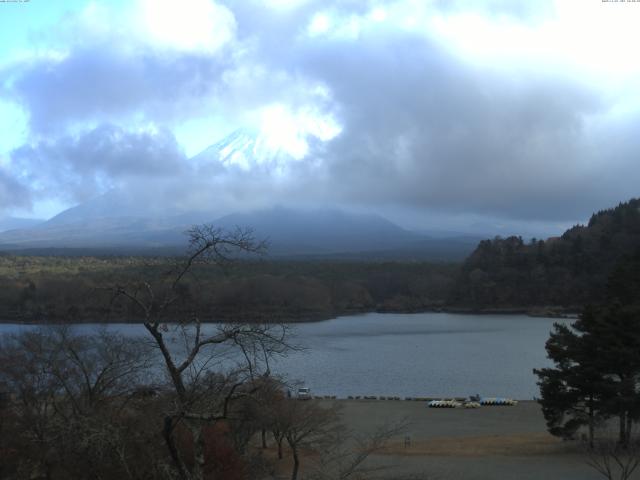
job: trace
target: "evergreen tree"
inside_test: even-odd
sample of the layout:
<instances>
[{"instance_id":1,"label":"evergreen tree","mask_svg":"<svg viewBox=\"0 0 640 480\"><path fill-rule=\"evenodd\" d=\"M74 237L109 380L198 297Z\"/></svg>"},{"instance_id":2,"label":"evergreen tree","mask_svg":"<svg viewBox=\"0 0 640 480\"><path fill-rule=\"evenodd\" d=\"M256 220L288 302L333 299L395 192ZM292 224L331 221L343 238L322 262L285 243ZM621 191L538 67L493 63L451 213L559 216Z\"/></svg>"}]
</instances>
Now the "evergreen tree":
<instances>
[{"instance_id":1,"label":"evergreen tree","mask_svg":"<svg viewBox=\"0 0 640 480\"><path fill-rule=\"evenodd\" d=\"M566 439L573 438L578 430L584 426L588 427L590 445L593 443L595 426L606 414L602 404L608 393L607 382L600 374L595 355L596 347L592 337L580 335L580 326L577 321L571 327L556 323L546 346L548 356L555 364L555 368L536 369L533 373L538 374L541 397L539 401L550 433Z\"/></svg>"},{"instance_id":2,"label":"evergreen tree","mask_svg":"<svg viewBox=\"0 0 640 480\"><path fill-rule=\"evenodd\" d=\"M593 442L594 428L599 420L617 416L619 423L619 441L623 446L629 443L632 424L640 418L640 392L638 386L640 378L640 260L640 253L622 260L609 279L605 304L597 307L587 306L578 320L569 326L556 324L546 345L548 356L554 363L556 367L533 370L539 378L541 397L540 402L550 433L565 438L571 438L582 426L589 426L589 441Z\"/></svg>"}]
</instances>

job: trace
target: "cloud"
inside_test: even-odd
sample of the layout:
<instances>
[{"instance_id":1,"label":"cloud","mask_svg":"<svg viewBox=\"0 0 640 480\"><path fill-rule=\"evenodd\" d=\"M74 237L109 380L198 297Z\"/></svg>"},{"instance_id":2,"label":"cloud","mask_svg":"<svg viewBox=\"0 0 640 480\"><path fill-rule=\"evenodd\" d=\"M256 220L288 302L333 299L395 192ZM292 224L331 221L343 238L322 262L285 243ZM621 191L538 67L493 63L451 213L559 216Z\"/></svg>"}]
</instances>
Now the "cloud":
<instances>
[{"instance_id":1,"label":"cloud","mask_svg":"<svg viewBox=\"0 0 640 480\"><path fill-rule=\"evenodd\" d=\"M73 202L80 202L101 194L108 190L126 185L144 184L155 179L180 177L187 169L183 152L176 142L172 134L166 130L126 131L117 126L106 124L75 136L69 135L50 140L40 141L33 145L26 145L13 151L11 155L11 168L17 172L25 172L22 176L23 183L27 184L41 197L61 198Z\"/></svg>"},{"instance_id":2,"label":"cloud","mask_svg":"<svg viewBox=\"0 0 640 480\"><path fill-rule=\"evenodd\" d=\"M16 72L5 96L19 102L29 114L30 126L33 132L43 134L58 133L77 123L99 122L111 119L125 121L136 114L148 119L157 121L182 117L199 108L202 102L214 89L216 81L224 70L223 62L212 62L209 57L191 54L165 57L150 50L139 52L134 56L115 48L95 46L94 48L74 50L61 60L42 60L31 64Z\"/></svg>"},{"instance_id":3,"label":"cloud","mask_svg":"<svg viewBox=\"0 0 640 480\"><path fill-rule=\"evenodd\" d=\"M49 42L60 42L75 45L112 39L126 40L125 48L144 46L167 52L200 53L215 54L235 40L236 24L233 12L227 7L214 0L184 0L177 2L170 0L135 0L116 7L111 1L90 0L79 12L67 16L51 29L49 35Z\"/></svg>"},{"instance_id":4,"label":"cloud","mask_svg":"<svg viewBox=\"0 0 640 480\"><path fill-rule=\"evenodd\" d=\"M406 205L503 214L507 216L576 215L572 201L564 208L547 209L549 203L570 200L592 181L583 167L584 117L599 112L601 105L597 94L581 84L552 77L504 78L471 68L452 59L431 42L416 38L388 35L381 41L371 37L357 43L339 42L333 50L326 48L305 59L315 74L323 76L341 107L344 132L329 147L327 157L334 188L345 198L366 203L387 201Z\"/></svg>"},{"instance_id":5,"label":"cloud","mask_svg":"<svg viewBox=\"0 0 640 480\"><path fill-rule=\"evenodd\" d=\"M235 19L230 9L209 0L187 0L183 2L139 0L121 11L110 8L108 3L91 2L76 15L71 15L41 38L31 54L23 54L0 67L0 97L21 105L28 114L32 133L39 135L60 134L77 125L95 125L108 121L127 125L141 119L173 125L188 118L210 114L214 108L223 73L236 67Z\"/></svg>"},{"instance_id":6,"label":"cloud","mask_svg":"<svg viewBox=\"0 0 640 480\"><path fill-rule=\"evenodd\" d=\"M436 0L431 3L433 7L440 11L448 13L453 12L479 12L487 15L498 16L511 16L519 20L528 22L541 19L551 15L554 9L554 2L550 0L523 0L515 2L510 0Z\"/></svg>"},{"instance_id":7,"label":"cloud","mask_svg":"<svg viewBox=\"0 0 640 480\"><path fill-rule=\"evenodd\" d=\"M637 123L638 103L634 98L637 62L616 71L624 88L606 91L583 57L568 65L585 33L556 2L461 1L279 1L214 2L195 0L187 6L166 0L161 3L142 1L124 13L122 22L100 22L108 14L94 6L88 8L67 27L83 40L61 40L60 55L37 57L3 66L0 95L23 106L29 117L31 140L13 152L7 171L39 195L65 196L76 202L113 187L159 192L157 201L182 208L214 204L228 210L272 203L336 203L364 208L457 215L554 222L584 219L590 212L634 194L639 179L634 160L638 145L632 126ZM273 151L281 148L290 155L273 162L247 161L242 165L190 162L173 136L181 124L223 125L216 131L203 130L198 144L214 143L223 134L241 125L261 131ZM576 36L557 46L557 56L550 49L564 27ZM518 33L510 51L507 33ZM496 33L488 40L480 34L487 31ZM590 6L590 21L598 17Z\"/></svg>"},{"instance_id":8,"label":"cloud","mask_svg":"<svg viewBox=\"0 0 640 480\"><path fill-rule=\"evenodd\" d=\"M273 59L274 68L283 68L283 64L294 64L300 75L318 80L330 90L343 131L318 154L324 165L324 183L318 188L318 178L297 177L299 182L313 184L324 200L338 198L345 203L375 206L399 205L414 209L442 209L446 211L468 211L514 218L543 218L549 220L575 218L584 215L584 204L574 200L589 190L597 196L597 176L588 166L585 120L606 110L600 95L586 83L556 74L523 72L507 75L473 66L454 56L437 42L422 34L389 29L383 26L363 28L356 37L332 37L319 42L315 39L299 39L296 45L284 52L263 52L264 57Z\"/></svg>"},{"instance_id":9,"label":"cloud","mask_svg":"<svg viewBox=\"0 0 640 480\"><path fill-rule=\"evenodd\" d=\"M178 2L171 0L140 0L135 15L138 21L135 27L143 29L146 40L162 48L179 50L191 52L196 51L214 53L234 39L236 27L235 18L232 12L227 8L209 0L185 0Z\"/></svg>"},{"instance_id":10,"label":"cloud","mask_svg":"<svg viewBox=\"0 0 640 480\"><path fill-rule=\"evenodd\" d=\"M24 208L29 208L31 205L31 199L29 190L25 186L21 184L5 169L0 166L0 213L4 213L15 207Z\"/></svg>"}]
</instances>

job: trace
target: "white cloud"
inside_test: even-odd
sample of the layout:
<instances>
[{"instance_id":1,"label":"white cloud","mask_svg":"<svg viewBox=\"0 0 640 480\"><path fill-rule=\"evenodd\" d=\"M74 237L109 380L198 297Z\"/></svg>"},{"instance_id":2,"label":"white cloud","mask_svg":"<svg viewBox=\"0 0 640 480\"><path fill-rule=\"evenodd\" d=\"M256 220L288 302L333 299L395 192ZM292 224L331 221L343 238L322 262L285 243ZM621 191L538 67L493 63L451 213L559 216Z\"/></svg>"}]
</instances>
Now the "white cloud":
<instances>
[{"instance_id":1,"label":"white cloud","mask_svg":"<svg viewBox=\"0 0 640 480\"><path fill-rule=\"evenodd\" d=\"M19 146L28 140L28 122L26 112L16 104L0 99L0 168L3 163L3 154Z\"/></svg>"},{"instance_id":2,"label":"white cloud","mask_svg":"<svg viewBox=\"0 0 640 480\"><path fill-rule=\"evenodd\" d=\"M382 22L386 20L387 18L387 12L385 8L380 7L376 7L370 12L369 16L373 22Z\"/></svg>"},{"instance_id":3,"label":"white cloud","mask_svg":"<svg viewBox=\"0 0 640 480\"><path fill-rule=\"evenodd\" d=\"M552 71L587 77L591 80L609 85L640 74L640 58L637 54L637 46L640 41L640 4L604 2L600 0L556 0L551 14L532 23L515 17L503 15L492 15L479 11L467 11L439 12L426 18L429 28L435 35L460 52L466 60L507 68L529 68L533 70L545 69Z\"/></svg>"},{"instance_id":4,"label":"white cloud","mask_svg":"<svg viewBox=\"0 0 640 480\"><path fill-rule=\"evenodd\" d=\"M273 104L260 109L259 114L260 133L263 137L268 149L285 151L293 160L302 160L309 152L309 138L315 138L325 142L334 138L340 133L341 129L336 120L329 114L324 114L314 107L309 106L293 111L283 104Z\"/></svg>"},{"instance_id":5,"label":"white cloud","mask_svg":"<svg viewBox=\"0 0 640 480\"><path fill-rule=\"evenodd\" d=\"M112 48L131 53L141 49L151 47L169 52L214 53L234 40L237 26L234 15L230 9L212 0L133 0L122 9L118 9L106 0L91 0L78 14L67 17L61 25L49 32L47 36L71 44L78 43L79 38L83 44L94 42L116 41Z\"/></svg>"},{"instance_id":6,"label":"white cloud","mask_svg":"<svg viewBox=\"0 0 640 480\"><path fill-rule=\"evenodd\" d=\"M310 2L307 0L261 0L264 4L271 8L285 10L289 10L298 8Z\"/></svg>"},{"instance_id":7,"label":"white cloud","mask_svg":"<svg viewBox=\"0 0 640 480\"><path fill-rule=\"evenodd\" d=\"M311 20L307 28L307 30L310 36L314 36L321 35L326 33L330 30L331 26L331 18L328 13L320 12L314 15Z\"/></svg>"},{"instance_id":8,"label":"white cloud","mask_svg":"<svg viewBox=\"0 0 640 480\"><path fill-rule=\"evenodd\" d=\"M140 0L135 13L139 21L136 26L141 27L147 38L154 44L163 48L187 51L197 51L214 53L234 39L236 28L236 23L234 15L229 9L210 0Z\"/></svg>"}]
</instances>

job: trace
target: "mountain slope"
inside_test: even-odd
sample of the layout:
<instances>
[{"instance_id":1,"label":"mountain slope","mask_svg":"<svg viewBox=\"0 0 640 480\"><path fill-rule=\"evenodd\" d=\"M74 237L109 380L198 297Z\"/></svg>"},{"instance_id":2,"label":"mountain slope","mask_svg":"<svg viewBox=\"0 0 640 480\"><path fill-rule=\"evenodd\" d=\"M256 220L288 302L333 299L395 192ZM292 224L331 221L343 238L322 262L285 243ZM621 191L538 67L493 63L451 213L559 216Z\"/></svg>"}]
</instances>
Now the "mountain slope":
<instances>
[{"instance_id":1,"label":"mountain slope","mask_svg":"<svg viewBox=\"0 0 640 480\"><path fill-rule=\"evenodd\" d=\"M79 223L106 218L133 217L142 217L149 216L151 213L143 208L130 197L118 190L112 190L102 195L98 196L71 208L67 209L43 223L40 227L47 228L57 225L66 225L75 223Z\"/></svg>"},{"instance_id":2,"label":"mountain slope","mask_svg":"<svg viewBox=\"0 0 640 480\"><path fill-rule=\"evenodd\" d=\"M272 246L273 253L306 254L315 254L380 250L404 247L421 237L399 227L391 222L377 215L352 214L339 210L326 210L303 211L278 207L270 209L247 213L228 215L217 220L213 223L227 229L237 226L250 226L258 238L266 238Z\"/></svg>"},{"instance_id":3,"label":"mountain slope","mask_svg":"<svg viewBox=\"0 0 640 480\"><path fill-rule=\"evenodd\" d=\"M640 250L640 199L633 199L614 208L601 211L593 215L586 226L578 225L566 231L562 236L525 244L520 237L499 238L482 241L465 262L452 300L454 304L485 308L498 308L553 305L572 307L602 300L609 274L623 258Z\"/></svg>"},{"instance_id":4,"label":"mountain slope","mask_svg":"<svg viewBox=\"0 0 640 480\"><path fill-rule=\"evenodd\" d=\"M16 230L0 233L0 250L63 248L131 250L170 248L177 254L186 247L185 231L194 224L209 223L224 229L253 228L256 239L266 239L269 244L268 254L273 257L325 257L351 259L377 259L460 260L470 253L477 241L469 237L434 239L408 231L377 215L356 214L338 210L300 210L278 207L270 209L228 215L213 221L203 212L155 218L129 216L109 217L93 217L95 209L86 209L92 213L86 217L81 209L68 211L32 228Z\"/></svg>"},{"instance_id":5,"label":"mountain slope","mask_svg":"<svg viewBox=\"0 0 640 480\"><path fill-rule=\"evenodd\" d=\"M0 232L24 228L29 228L37 225L44 222L44 220L36 219L32 219L11 217L8 217L0 219Z\"/></svg>"}]
</instances>

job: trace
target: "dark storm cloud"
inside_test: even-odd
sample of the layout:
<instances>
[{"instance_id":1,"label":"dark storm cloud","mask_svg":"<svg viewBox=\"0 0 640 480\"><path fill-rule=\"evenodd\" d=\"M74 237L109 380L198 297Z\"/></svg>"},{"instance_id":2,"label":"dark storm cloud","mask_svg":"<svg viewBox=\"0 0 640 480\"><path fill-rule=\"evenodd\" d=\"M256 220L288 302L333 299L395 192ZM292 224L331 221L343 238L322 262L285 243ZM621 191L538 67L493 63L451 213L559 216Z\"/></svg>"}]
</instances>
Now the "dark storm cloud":
<instances>
[{"instance_id":1,"label":"dark storm cloud","mask_svg":"<svg viewBox=\"0 0 640 480\"><path fill-rule=\"evenodd\" d=\"M635 112L610 121L593 132L587 142L589 153L584 156L590 159L589 167L593 172L594 181L591 186L593 192L584 192L587 198L592 197L602 206L614 206L619 202L634 197L640 197L640 170L638 160L638 152L640 152L640 137L637 132L640 124L640 112Z\"/></svg>"},{"instance_id":2,"label":"dark storm cloud","mask_svg":"<svg viewBox=\"0 0 640 480\"><path fill-rule=\"evenodd\" d=\"M339 198L343 202L373 207L391 205L454 212L467 212L509 218L570 221L583 218L622 191L633 192L633 180L614 180L608 173L616 165L626 165L628 155L612 156L612 151L601 152L608 161L594 159L587 119L605 114L610 106L589 84L558 72L553 73L533 67L513 69L481 67L466 63L429 35L367 24L353 37L330 34L313 39L303 34L313 13L327 10L327 4L305 3L303 8L280 14L236 12L239 32L263 32L256 48L263 63L275 70L295 71L298 77L319 81L328 87L343 127L341 135L327 145L319 156L324 161L324 173L307 178L299 172L289 190L313 192L323 200ZM543 17L551 9L549 2L520 2L517 9L512 2L488 1L474 4L478 10L530 19ZM463 2L435 4L431 6L446 11L471 7ZM349 10L349 4L341 4L338 10L345 18L350 13L363 14L370 7ZM626 145L634 137L630 133L620 140Z\"/></svg>"},{"instance_id":3,"label":"dark storm cloud","mask_svg":"<svg viewBox=\"0 0 640 480\"><path fill-rule=\"evenodd\" d=\"M0 215L12 207L29 207L31 204L30 192L4 169L0 166Z\"/></svg>"},{"instance_id":4,"label":"dark storm cloud","mask_svg":"<svg viewBox=\"0 0 640 480\"><path fill-rule=\"evenodd\" d=\"M171 133L165 130L157 132L128 132L119 127L106 124L76 136L69 135L24 146L13 151L11 157L14 170L26 172L24 182L30 184L42 196L56 197L74 201L82 201L129 182L135 181L140 186L155 179L180 177L187 169L184 155Z\"/></svg>"},{"instance_id":5,"label":"dark storm cloud","mask_svg":"<svg viewBox=\"0 0 640 480\"><path fill-rule=\"evenodd\" d=\"M366 203L384 199L401 204L503 214L516 217L576 218L576 204L570 201L594 180L583 163L583 118L598 111L601 105L598 95L578 83L547 76L515 76L507 78L461 64L425 38L390 33L383 37L360 38L358 42L336 42L311 51L307 50L300 59L314 76L325 79L340 106L345 130L330 146L327 156L334 185L343 197ZM549 209L553 204L565 207Z\"/></svg>"},{"instance_id":6,"label":"dark storm cloud","mask_svg":"<svg viewBox=\"0 0 640 480\"><path fill-rule=\"evenodd\" d=\"M224 69L226 61L219 57L190 53L173 53L165 54L149 49L126 50L116 44L104 43L74 49L63 59L40 59L4 72L10 80L4 92L4 96L20 103L29 113L30 125L33 131L47 133L64 131L64 128L76 122L102 121L106 118L122 119L135 112L155 121L171 119L177 116L183 116L201 104L203 97L210 95Z\"/></svg>"}]
</instances>

